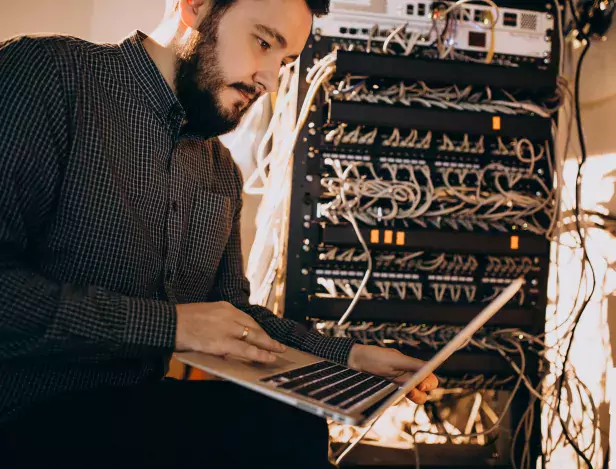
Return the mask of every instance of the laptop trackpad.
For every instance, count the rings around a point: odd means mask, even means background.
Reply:
[[[295,364],[296,363],[288,358],[283,358],[280,354],[275,354],[276,358],[275,362],[269,363],[261,363],[253,362],[249,360],[243,358],[235,357],[229,355],[227,358],[233,360],[260,370],[269,371],[275,371]]]
[[[276,355],[276,360],[272,363],[265,364],[261,363],[252,363],[253,366],[259,369],[266,370],[275,370],[290,366],[296,363],[292,361],[279,355]]]

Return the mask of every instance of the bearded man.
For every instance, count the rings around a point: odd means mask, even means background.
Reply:
[[[119,44],[96,44],[67,36],[19,37],[0,43],[0,444],[4,467],[208,467],[328,468],[327,422],[226,382],[188,382],[163,379],[173,351],[193,351],[269,363],[288,345],[365,372],[405,380],[420,362],[392,350],[357,344],[348,339],[325,337],[248,302],[249,286],[243,271],[240,237],[242,175],[217,137],[234,129],[257,98],[277,89],[280,68],[296,60],[309,37],[313,16],[327,13],[329,0],[176,0],[170,3],[164,19],[151,37],[138,31]],[[437,383],[433,375],[409,396],[420,403]]]

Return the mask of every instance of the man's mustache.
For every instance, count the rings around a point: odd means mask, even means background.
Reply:
[[[231,85],[230,86],[244,93],[248,97],[251,102],[256,100],[260,97],[260,93],[257,91],[257,87],[253,85],[249,85],[239,82]]]

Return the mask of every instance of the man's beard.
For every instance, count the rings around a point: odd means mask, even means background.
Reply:
[[[178,70],[175,83],[178,99],[186,114],[186,122],[183,131],[201,136],[206,139],[227,133],[235,129],[239,124],[243,115],[252,106],[259,96],[255,86],[242,83],[227,85],[246,94],[251,100],[247,103],[239,102],[234,105],[232,109],[224,109],[219,99],[220,92],[227,88],[217,55],[217,32],[220,21],[227,9],[214,10],[204,20],[198,29],[192,32],[190,37],[186,44],[178,53]]]

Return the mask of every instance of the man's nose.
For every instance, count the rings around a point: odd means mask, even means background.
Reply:
[[[257,86],[257,91],[259,94],[270,93],[277,91],[278,87],[278,76],[280,69],[279,67],[274,70],[270,70],[262,71],[257,74],[255,78],[255,82]]]

